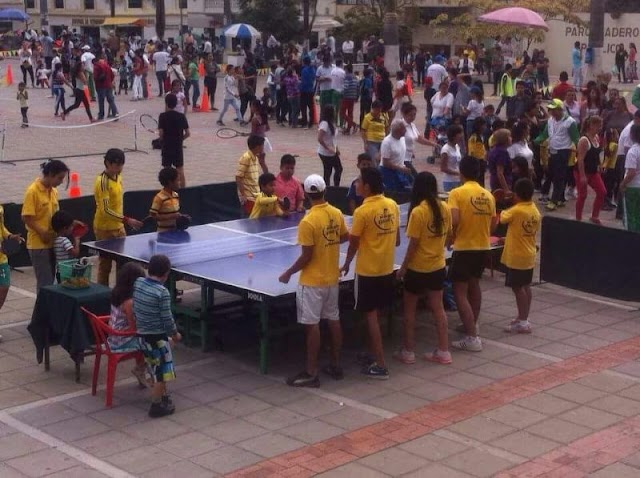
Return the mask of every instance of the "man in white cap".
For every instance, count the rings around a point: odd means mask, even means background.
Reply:
[[[83,52],[81,56],[81,60],[83,64],[83,68],[86,76],[89,90],[91,98],[91,101],[96,101],[96,93],[94,80],[93,73],[93,60],[95,59],[95,55],[91,52],[91,48],[88,44],[82,47]]]
[[[297,310],[298,322],[305,326],[307,352],[306,369],[297,375],[287,379],[286,383],[291,386],[300,387],[319,387],[320,383],[318,376],[318,355],[321,343],[319,323],[322,318],[328,321],[332,341],[330,363],[322,371],[337,381],[343,378],[343,371],[340,365],[340,355],[342,344],[342,333],[339,318],[339,269],[340,244],[348,240],[349,235],[342,212],[325,201],[326,183],[320,175],[312,174],[304,182],[304,191],[310,201],[312,206],[309,212],[301,221],[298,227],[298,242],[303,250],[294,264],[279,277],[279,282],[288,283],[293,274],[301,271],[297,293]]]

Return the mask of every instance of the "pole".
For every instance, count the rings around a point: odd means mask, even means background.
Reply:
[[[182,51],[184,48],[183,29],[183,10],[184,9],[180,8],[180,31],[181,47]]]
[[[588,46],[592,48],[593,54],[591,69],[592,76],[596,78],[603,72],[602,61],[604,42],[604,28],[605,6],[605,0],[591,0],[590,7],[589,45]]]

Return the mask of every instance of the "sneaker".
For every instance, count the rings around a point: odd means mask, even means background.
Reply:
[[[524,321],[514,320],[509,325],[509,326],[504,329],[506,333],[529,334],[532,332],[531,326],[528,320]]]
[[[414,364],[416,361],[415,357],[415,353],[407,350],[403,348],[401,350],[393,352],[393,358],[405,364]]]
[[[549,211],[553,211],[557,209],[557,207],[558,207],[556,203],[552,201],[546,202],[545,209]]]
[[[540,199],[539,197],[538,201],[543,204],[547,204],[549,202],[549,198],[550,197],[542,195],[544,196],[540,196]]]
[[[225,126],[223,122],[220,120],[219,120],[215,123],[219,126]]]
[[[387,368],[377,365],[374,361],[374,363],[368,366],[363,367],[361,371],[362,374],[374,379],[385,380],[389,379],[389,372]]]
[[[163,406],[165,406],[172,414],[175,410],[175,405],[171,399],[169,395],[164,395],[161,402]]]
[[[163,402],[159,403],[152,403],[149,410],[148,415],[151,418],[158,418],[170,415],[175,411],[166,406]]]
[[[320,386],[320,382],[318,376],[313,376],[309,375],[305,370],[297,375],[286,380],[286,384],[290,386],[297,387],[304,387],[317,388]]]
[[[566,203],[566,201],[560,201],[556,204],[557,208],[560,208],[565,207]]]
[[[455,348],[467,351],[479,352],[483,350],[481,339],[478,337],[467,336],[462,339],[458,341],[454,341],[450,344]]]
[[[592,223],[597,225],[601,225],[602,224],[599,218],[596,218],[592,217],[588,220]]]
[[[344,373],[342,368],[338,366],[330,365],[326,365],[322,370],[323,373],[331,377],[332,379],[337,380],[342,380],[344,377]]]
[[[576,188],[568,188],[567,191],[566,195],[574,199],[577,199],[578,195],[577,194]]]
[[[375,362],[375,359],[370,353],[366,352],[358,352],[356,355],[356,362],[361,365],[365,366],[369,366]]]
[[[446,365],[452,364],[452,358],[450,352],[446,351],[447,352],[440,351],[438,348],[431,353],[424,353],[424,360],[431,362]]]

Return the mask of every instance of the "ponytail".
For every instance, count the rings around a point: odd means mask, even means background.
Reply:
[[[434,175],[429,172],[421,172],[416,176],[412,191],[409,212],[409,218],[414,208],[425,200],[430,209],[433,219],[433,225],[436,233],[441,235],[443,233],[444,223],[440,202],[438,198],[437,181]]]

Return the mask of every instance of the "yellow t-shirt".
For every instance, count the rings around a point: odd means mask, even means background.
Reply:
[[[396,202],[382,194],[373,196],[364,199],[363,204],[354,211],[351,235],[361,238],[356,260],[356,274],[364,276],[384,276],[392,273],[394,269],[394,263],[396,240],[400,222],[400,211]]]
[[[96,211],[93,224],[94,230],[112,231],[123,228],[123,220],[124,216],[123,209],[123,193],[122,178],[120,174],[112,178],[103,172],[96,177],[94,184],[94,195],[96,206]]]
[[[489,148],[493,148],[495,145],[495,137],[493,133],[489,138],[488,140],[488,144]]]
[[[536,249],[536,235],[540,226],[541,215],[536,205],[529,201],[515,204],[514,206],[501,212],[500,219],[500,223],[509,225],[507,232],[503,253],[500,261],[509,268],[524,270],[533,269],[535,265]]]
[[[313,206],[300,223],[298,229],[298,243],[302,246],[313,246],[312,258],[309,263],[302,269],[299,282],[302,286],[325,287],[337,285],[339,280],[340,238],[348,232],[344,218],[340,210],[327,203]]]
[[[270,216],[282,216],[283,212],[276,196],[267,196],[265,193],[261,192],[255,197],[255,202],[249,218],[252,219]]]
[[[481,137],[480,139],[477,134],[472,134],[468,141],[468,153],[470,156],[482,161],[486,161],[486,149]]]
[[[11,232],[6,228],[4,220],[4,210],[2,205],[0,205],[0,242],[7,238],[11,235]],[[0,264],[4,264],[8,262],[7,256],[0,251]]]
[[[369,113],[364,116],[361,126],[361,130],[366,130],[367,141],[376,142],[382,142],[386,135],[386,130],[388,123],[388,115],[382,112],[379,118],[373,118],[372,114]]]
[[[437,232],[434,223],[434,218],[431,209],[427,203],[423,202],[412,210],[407,227],[406,234],[409,239],[418,239],[418,247],[413,257],[408,264],[408,268],[414,271],[424,273],[436,271],[445,268],[445,243],[452,226],[451,217],[451,213],[448,205],[442,201],[438,201],[442,215],[443,221],[441,232]]]
[[[260,190],[258,182],[260,173],[260,165],[257,156],[250,151],[246,151],[240,158],[238,162],[238,168],[236,173],[236,177],[241,177],[244,185],[244,192],[247,196],[248,199],[252,199],[256,197],[260,194]]]
[[[495,199],[491,193],[474,181],[467,181],[461,186],[454,189],[449,193],[448,204],[452,211],[456,208],[459,212],[459,223],[454,231],[455,237],[453,248],[456,251],[490,250],[490,233],[492,220],[496,215]]]
[[[27,249],[49,249],[53,247],[53,230],[51,226],[51,219],[54,213],[58,211],[59,207],[58,202],[58,193],[56,188],[48,188],[42,184],[41,180],[38,178],[26,190],[23,203],[21,215],[34,217],[37,226],[51,233],[51,240],[45,242],[36,232],[27,226]]]
[[[157,228],[157,232],[162,232],[174,230],[176,227],[176,219],[166,219],[167,215],[175,214],[180,212],[180,204],[178,192],[172,191],[170,195],[167,191],[163,189],[154,197],[149,214],[150,216],[156,218]]]

